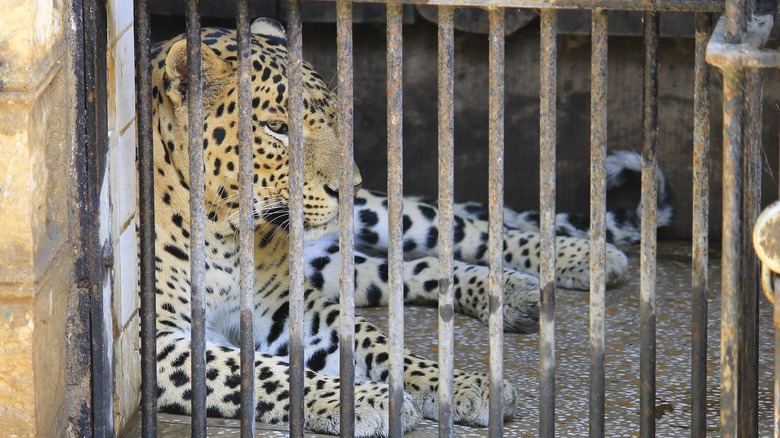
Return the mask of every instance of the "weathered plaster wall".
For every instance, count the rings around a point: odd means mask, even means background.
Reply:
[[[0,428],[4,436],[63,436],[67,427],[66,384],[66,314],[68,294],[72,287],[73,255],[69,240],[73,217],[69,198],[73,195],[69,167],[73,152],[73,71],[66,42],[69,8],[65,1],[7,1],[0,1],[0,95],[0,246],[0,389]]]

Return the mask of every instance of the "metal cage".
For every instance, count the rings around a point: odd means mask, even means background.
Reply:
[[[439,244],[439,436],[453,436],[452,412],[453,384],[453,288],[452,281],[454,78],[453,8],[478,6],[489,10],[489,179],[490,341],[490,436],[502,436],[502,273],[504,113],[504,7],[541,9],[540,109],[540,183],[541,271],[539,436],[554,437],[556,412],[555,261],[557,10],[586,8],[592,11],[590,214],[591,231],[590,294],[590,375],[589,436],[605,435],[605,300],[607,93],[607,18],[610,10],[643,11],[644,41],[642,177],[640,427],[642,437],[656,435],[656,240],[657,168],[659,11],[695,12],[695,69],[693,173],[694,201],[692,279],[691,436],[706,436],[708,248],[711,83],[707,62],[723,71],[724,153],[721,384],[721,435],[757,435],[756,382],[750,371],[756,362],[757,262],[748,239],[760,207],[761,68],[780,66],[779,52],[761,49],[773,21],[762,21],[777,5],[735,0],[672,0],[646,1],[622,0],[400,0],[394,1],[360,0],[387,4],[387,46],[389,246],[390,317],[390,435],[402,436],[403,371],[402,188],[402,51],[401,6],[411,2],[438,6],[438,58]],[[155,276],[150,41],[149,0],[135,0],[135,40],[138,136],[142,347],[142,416],[144,436],[156,436]],[[341,273],[340,313],[341,429],[345,437],[354,434],[354,290],[352,163],[353,156],[352,1],[337,0],[338,63],[338,104],[342,163],[340,186],[346,189],[339,198]],[[302,25],[300,0],[288,0],[290,205],[290,435],[303,436],[303,251]],[[192,436],[206,436],[205,265],[203,182],[203,156],[198,147],[190,148],[191,212],[192,368]],[[239,163],[241,218],[241,402],[244,407],[254,401],[253,276],[253,244],[251,200],[252,149],[242,146]],[[239,71],[239,143],[251,144],[251,118],[249,0],[237,0]],[[186,1],[190,89],[187,100],[190,122],[202,119],[199,1]],[[254,436],[255,409],[241,409],[241,436]],[[775,436],[780,435],[780,371],[775,371]],[[203,126],[189,122],[189,144],[202,144]],[[95,405],[96,417],[110,419],[110,406]],[[724,12],[714,29],[710,16]]]

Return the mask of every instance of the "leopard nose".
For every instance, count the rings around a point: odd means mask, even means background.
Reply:
[[[339,195],[339,189],[337,184],[325,184],[324,188],[325,188],[326,193],[333,197],[338,199]],[[354,195],[357,195],[357,192],[361,189],[362,185],[362,180],[354,184]]]

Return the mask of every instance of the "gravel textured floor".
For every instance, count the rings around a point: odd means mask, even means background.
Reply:
[[[657,287],[657,437],[680,437],[690,435],[690,322],[691,318],[690,289],[690,250],[687,244],[661,241],[659,248]],[[612,437],[639,436],[639,264],[637,250],[631,247],[628,251],[631,265],[627,281],[618,288],[607,291],[606,356],[606,435]],[[579,291],[559,290],[556,296],[556,339],[557,343],[556,400],[556,435],[564,437],[588,436],[588,293]],[[517,417],[505,426],[505,436],[535,436],[538,432],[538,336],[505,334],[505,374],[520,390],[522,395]],[[710,268],[708,403],[708,427],[712,436],[719,435],[719,412],[720,281],[719,254],[712,254]],[[759,436],[770,436],[772,424],[772,386],[773,328],[770,305],[762,296],[760,304],[760,345]],[[458,315],[456,319],[456,368],[488,370],[488,344],[487,327],[475,319]],[[430,358],[436,358],[437,341],[436,310],[431,308],[409,307],[405,309],[406,346],[415,352]],[[161,436],[184,436],[190,419],[171,416],[160,416]],[[237,436],[236,422],[217,420],[208,431],[213,436]],[[381,327],[386,327],[386,309],[360,309],[358,313],[367,316]],[[410,436],[422,437],[433,436],[437,430],[436,423],[426,422]],[[486,436],[487,430],[458,427],[456,437]],[[257,436],[286,436],[286,432],[260,427]]]

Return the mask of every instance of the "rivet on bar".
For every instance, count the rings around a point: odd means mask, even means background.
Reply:
[[[590,361],[589,433],[591,438],[604,436],[605,380],[605,271],[606,249],[606,163],[607,127],[607,11],[595,9],[592,13],[591,111],[590,230],[591,235],[590,248],[590,329],[589,333]]]
[[[155,311],[156,307],[154,230],[154,180],[152,126],[151,32],[148,0],[136,0],[134,4],[134,30],[136,85],[136,114],[139,173],[138,188],[139,241],[141,341],[141,407],[142,437],[149,438],[157,436],[157,395],[156,330]]]
[[[490,365],[489,436],[496,438],[503,436],[503,251],[504,145],[504,91],[505,57],[504,8],[490,8],[489,13],[489,171],[488,205],[489,215],[488,260],[489,264],[489,323]]]
[[[188,83],[187,96],[189,155],[190,222],[190,243],[191,329],[191,373],[192,377],[191,386],[192,406],[191,413],[192,437],[206,438],[206,385],[205,324],[206,304],[204,283],[205,279],[205,219],[203,139],[203,123],[201,55],[201,31],[199,5],[199,0],[188,0],[186,4]]]
[[[289,372],[290,394],[290,437],[302,437],[304,429],[304,297],[303,240],[304,236],[303,217],[303,77],[301,9],[299,0],[289,0],[287,4],[288,8],[288,90],[288,119],[289,133],[288,140],[290,197],[289,202],[290,303],[289,322],[290,333],[289,350],[290,368]]]
[[[254,214],[253,191],[253,161],[254,143],[252,128],[251,47],[252,49],[249,15],[250,11],[249,0],[237,0],[238,86],[238,145],[239,151],[239,202],[240,228],[239,232],[240,298],[240,337],[241,407],[241,438],[254,438],[256,413],[254,388],[255,366],[254,315],[255,303],[254,278]]]
[[[540,283],[541,295],[539,347],[540,362],[539,377],[540,382],[539,421],[539,436],[549,438],[555,437],[555,260],[556,174],[556,139],[557,135],[556,112],[557,80],[557,11],[550,9],[542,9],[541,14],[540,102],[540,198],[539,202],[540,228]]]
[[[389,391],[389,437],[403,437],[404,365],[403,350],[404,346],[403,245],[403,99],[402,73],[403,69],[402,48],[402,4],[387,4],[387,108],[388,164],[388,228],[389,314],[389,373],[388,377]]]
[[[657,240],[657,160],[656,156],[658,125],[658,98],[659,14],[655,12],[645,12],[644,20],[643,123],[643,156],[641,178],[641,206],[640,291],[640,435],[644,437],[655,437],[656,369],[656,262]]]
[[[354,354],[355,350],[354,259],[354,228],[353,121],[353,65],[352,42],[352,1],[338,0],[336,5],[337,16],[338,113],[340,142],[339,199],[339,241],[340,263],[339,293],[340,323],[339,331],[340,365],[340,430],[342,436],[353,436],[355,432],[355,363]]]
[[[454,55],[453,6],[440,6],[438,12],[438,136],[439,174],[438,178],[439,196],[439,247],[438,262],[439,284],[438,311],[439,315],[438,350],[439,378],[438,396],[439,404],[439,437],[453,437],[453,431],[454,334],[453,275],[453,240],[454,214],[453,210],[454,194],[453,184],[454,126]]]

